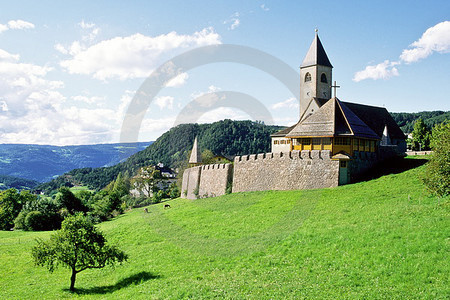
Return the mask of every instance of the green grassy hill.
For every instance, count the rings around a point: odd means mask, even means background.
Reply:
[[[149,206],[149,214],[138,208],[111,221],[99,225],[109,240],[116,243],[129,254],[129,262],[115,268],[84,271],[77,276],[78,295],[68,293],[70,272],[66,269],[59,269],[52,274],[32,265],[30,251],[35,238],[48,238],[51,232],[0,232],[0,299],[52,298],[139,299],[221,298],[238,299],[349,299],[448,299],[450,292],[448,279],[450,271],[449,260],[450,213],[449,198],[438,200],[427,195],[418,177],[423,167],[401,173],[384,176],[370,181],[329,189],[302,191],[276,191],[241,193],[214,198],[195,200],[176,199],[170,202],[171,209],[163,209],[163,204]]]

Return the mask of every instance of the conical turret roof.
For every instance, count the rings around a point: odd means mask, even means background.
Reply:
[[[317,32],[315,36],[315,37],[301,65],[301,68],[316,65],[320,65],[329,67],[333,67],[330,62],[319,38]]]
[[[191,155],[189,161],[190,164],[198,164],[202,162],[201,156],[201,152],[199,150],[197,137],[195,137],[193,147],[191,153]]]

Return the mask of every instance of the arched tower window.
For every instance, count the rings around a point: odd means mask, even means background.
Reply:
[[[311,81],[311,75],[308,71],[305,76],[305,80],[303,81],[307,82]]]
[[[321,76],[321,82],[323,83],[327,83],[327,78],[325,73],[322,73]]]

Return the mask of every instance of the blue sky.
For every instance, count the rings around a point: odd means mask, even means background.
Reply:
[[[450,110],[449,84],[450,74],[450,1],[159,1],[13,1],[2,1],[0,8],[0,143],[29,143],[63,145],[119,142],[124,117],[135,93],[154,70],[173,57],[203,46],[233,44],[254,48],[282,61],[297,71],[314,37],[314,29],[318,28],[320,38],[333,66],[333,78],[341,87],[337,94],[341,100],[385,107],[392,112],[413,112],[431,110]],[[138,134],[140,141],[154,140],[173,125],[183,108],[203,95],[211,95],[226,91],[234,91],[250,95],[270,112],[274,124],[292,126],[298,119],[298,102],[287,87],[273,77],[257,68],[235,63],[212,63],[183,72],[159,92],[143,115],[143,121]],[[251,112],[239,108],[219,107],[211,110],[201,116],[197,122],[210,122],[226,118],[237,119],[250,119]],[[207,108],[207,99],[202,98]]]

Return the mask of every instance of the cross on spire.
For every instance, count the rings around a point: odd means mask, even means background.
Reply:
[[[333,88],[334,92],[334,98],[336,98],[337,92],[337,90],[336,89],[341,87],[337,85],[335,80],[334,83],[334,84],[329,87]]]

